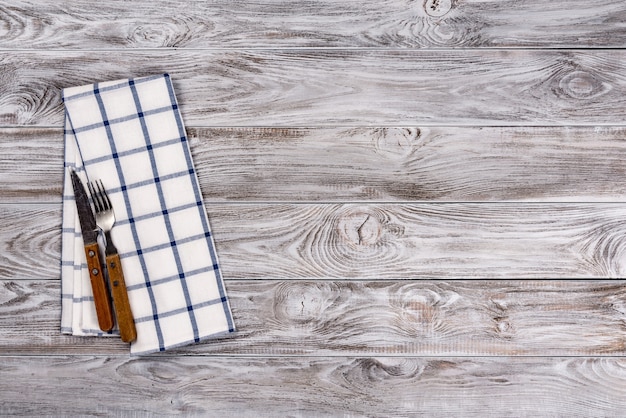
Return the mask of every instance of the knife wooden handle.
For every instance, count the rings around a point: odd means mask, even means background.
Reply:
[[[107,270],[108,269],[111,290],[113,297],[113,301],[117,317],[117,321],[121,336],[122,341],[129,342],[136,340],[136,330],[134,320],[129,302],[127,290],[119,256],[118,254],[106,255]]]
[[[102,271],[102,265],[100,261],[99,248],[97,243],[93,243],[84,246],[87,261],[97,317],[100,329],[107,332],[112,330],[114,323],[114,319],[110,296],[106,284],[105,278]]]

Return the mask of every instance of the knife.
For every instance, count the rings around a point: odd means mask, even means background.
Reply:
[[[71,176],[78,215],[84,243],[84,247],[90,278],[98,322],[101,330],[109,332],[113,328],[114,322],[111,300],[102,269],[100,258],[99,246],[97,240],[99,232],[92,209],[90,205],[88,196],[82,182],[74,170],[71,170]]]

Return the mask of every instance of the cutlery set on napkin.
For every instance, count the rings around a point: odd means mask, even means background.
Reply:
[[[62,237],[62,332],[71,335],[118,336],[130,344],[131,354],[144,354],[163,350],[234,332],[235,328],[184,127],[169,74],[108,82],[64,89],[63,96],[66,111],[65,130],[65,159],[66,173],[64,187]]]

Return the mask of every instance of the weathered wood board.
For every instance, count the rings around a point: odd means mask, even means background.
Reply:
[[[469,0],[465,1],[439,0],[414,1],[392,0],[378,2],[317,0],[304,2],[284,0],[242,2],[229,0],[202,2],[160,1],[157,6],[149,0],[128,2],[118,1],[96,6],[91,2],[83,0],[61,3],[52,0],[36,1],[13,0],[3,8],[0,18],[4,31],[0,44],[1,48],[66,49],[187,48],[259,48],[300,47],[349,48],[362,47],[394,48],[455,47],[529,47],[538,48],[623,47],[626,40],[626,8],[622,0],[606,0],[602,2],[575,0],[546,2],[538,0]]]
[[[230,279],[264,278],[289,280],[314,279],[371,280],[440,279],[586,279],[619,278],[626,276],[625,206],[613,203],[565,204],[479,203],[431,204],[297,204],[240,203],[236,204],[208,204],[207,208],[224,276]],[[4,225],[1,236],[4,248],[0,256],[0,279],[18,280],[32,278],[55,279],[59,276],[60,242],[60,205],[16,205],[0,205],[0,221]]]
[[[67,415],[162,415],[165,411],[171,415],[248,416],[252,417],[281,415],[334,416],[341,414],[360,416],[403,416],[424,415],[437,417],[462,416],[497,416],[621,416],[626,405],[622,389],[626,379],[626,365],[623,359],[575,358],[474,358],[304,357],[157,357],[142,359],[102,356],[10,356],[3,359],[1,389],[5,400],[0,407],[0,414],[38,415],[42,411],[59,411],[59,403]],[[28,388],[29,404],[19,400],[25,396],[23,388]]]
[[[352,201],[373,202],[488,202],[494,201],[573,202],[622,202],[626,196],[626,166],[626,127],[416,127],[388,128],[363,127],[359,128],[286,128],[264,127],[242,128],[188,128],[191,149],[205,200],[209,202],[348,202]],[[47,203],[60,201],[63,169],[59,162],[63,157],[62,128],[21,127],[17,128],[0,128],[0,179],[4,203]]]
[[[238,330],[235,336],[173,350],[165,355],[242,356],[287,356],[316,355],[387,356],[391,357],[420,356],[623,356],[626,352],[623,329],[626,318],[626,288],[623,281],[503,280],[463,280],[455,281],[409,280],[397,281],[353,280],[347,281],[327,280],[303,281],[248,280],[228,280],[227,288]],[[129,348],[117,338],[91,338],[66,336],[59,333],[60,309],[60,284],[58,280],[2,280],[0,284],[0,326],[3,331],[0,348],[5,355],[126,355]]]
[[[126,50],[112,54],[108,51],[18,51],[0,54],[0,126],[27,125],[62,126],[63,120],[60,92],[62,88],[101,81],[166,72],[172,76],[183,115],[187,126],[357,126],[390,127],[419,125],[524,126],[565,125],[622,125],[626,115],[623,98],[626,94],[626,50],[530,50],[518,49],[420,50],[286,49],[282,50]]]
[[[447,0],[357,2],[320,0],[108,2],[0,1],[0,415],[74,415],[324,416],[621,417],[626,406],[626,226],[626,123],[626,5],[625,1]],[[128,347],[116,338],[85,338],[60,335],[60,240],[63,137],[63,108],[59,94],[64,87],[163,72],[172,74],[238,329],[237,335],[144,357],[128,357]]]

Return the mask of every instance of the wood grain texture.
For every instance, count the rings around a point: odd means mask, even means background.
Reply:
[[[337,47],[384,47],[388,48],[457,47],[622,47],[626,41],[626,7],[621,0],[594,2],[579,0],[544,2],[537,0],[514,1],[480,0],[457,1],[447,0],[366,2],[351,0],[339,1],[319,0],[303,2],[291,1],[214,1],[210,2],[160,1],[157,8],[149,1],[95,3],[83,0],[67,3],[13,0],[0,5],[0,48],[36,48],[101,49],[144,48]]]
[[[0,216],[2,228],[0,230],[0,278],[45,278],[52,279],[60,277],[61,235],[61,204],[56,205],[0,205]]]
[[[63,129],[0,128],[0,192],[0,203],[19,203],[43,201],[53,201],[60,202],[63,184]]]
[[[626,227],[623,220],[626,216],[626,207],[621,204],[516,203],[400,204],[243,204],[208,204],[207,208],[224,277],[231,279],[369,279],[394,280],[417,279],[584,279],[620,278],[626,276]],[[32,278],[53,279],[59,277],[60,241],[60,205],[0,205],[0,222],[5,226],[0,232],[0,279],[17,280]]]
[[[235,336],[213,340],[169,351],[167,355],[256,356],[348,355],[421,356],[540,356],[613,356],[626,354],[626,281],[383,281],[325,281],[227,280],[226,285],[238,331]],[[0,281],[0,351],[5,355],[34,355],[73,354],[124,355],[129,348],[117,338],[73,337],[59,334],[60,308],[60,284],[58,280],[23,281]]]
[[[36,415],[43,410],[52,415],[143,415],[280,416],[403,416],[424,414],[436,417],[462,416],[481,417],[497,412],[497,416],[518,417],[522,411],[529,416],[621,416],[626,405],[623,394],[626,387],[626,362],[622,359],[574,358],[448,358],[434,359],[409,357],[401,359],[380,357],[243,358],[169,357],[152,358],[47,356],[43,357],[4,357],[0,385],[4,401],[0,407],[2,415]],[[111,398],[92,395],[107,392]],[[138,409],[137,399],[147,399]],[[34,394],[28,398],[22,396],[25,392]]]
[[[0,415],[52,416],[311,416],[623,417],[626,404],[626,215],[624,178],[626,110],[626,4],[623,0],[589,1],[490,0],[272,1],[71,1],[0,0],[0,330]],[[118,339],[73,337],[60,334],[60,245],[63,107],[59,97],[63,87],[164,72],[171,73],[188,133],[238,331],[236,335],[145,357],[128,357],[128,346]]]
[[[205,200],[212,202],[322,201],[327,202],[366,201],[370,202],[445,201],[500,201],[505,200],[544,201],[623,201],[626,194],[626,183],[618,180],[626,176],[626,129],[619,127],[600,127],[474,128],[470,127],[338,128],[191,128],[187,129],[194,161]],[[0,201],[41,203],[61,201],[63,134],[60,128],[0,128]],[[24,155],[28,155],[28,164],[24,164]]]
[[[626,186],[619,179],[626,175],[626,129],[618,127],[482,128],[460,127],[415,127],[363,128],[193,128],[189,130],[193,154],[205,199],[209,201],[320,201],[324,202],[377,201],[395,202],[418,201],[492,201],[515,200],[538,201],[624,201]]]
[[[60,99],[61,88],[100,81],[167,72],[172,75],[184,120],[188,126],[403,126],[438,125],[509,126],[622,124],[626,116],[626,50],[565,51],[545,50],[464,50],[457,51],[399,50],[171,51],[153,51],[103,52],[15,51],[0,56],[0,126],[17,125],[44,125],[63,126],[63,112]]]
[[[615,278],[624,276],[625,242],[624,218],[626,209],[623,205],[513,204],[391,204],[384,205],[352,204],[333,205],[293,204],[260,206],[250,205],[208,205],[208,211],[212,217],[213,229],[225,277],[240,278],[260,277],[291,278],[397,279],[404,278]]]

